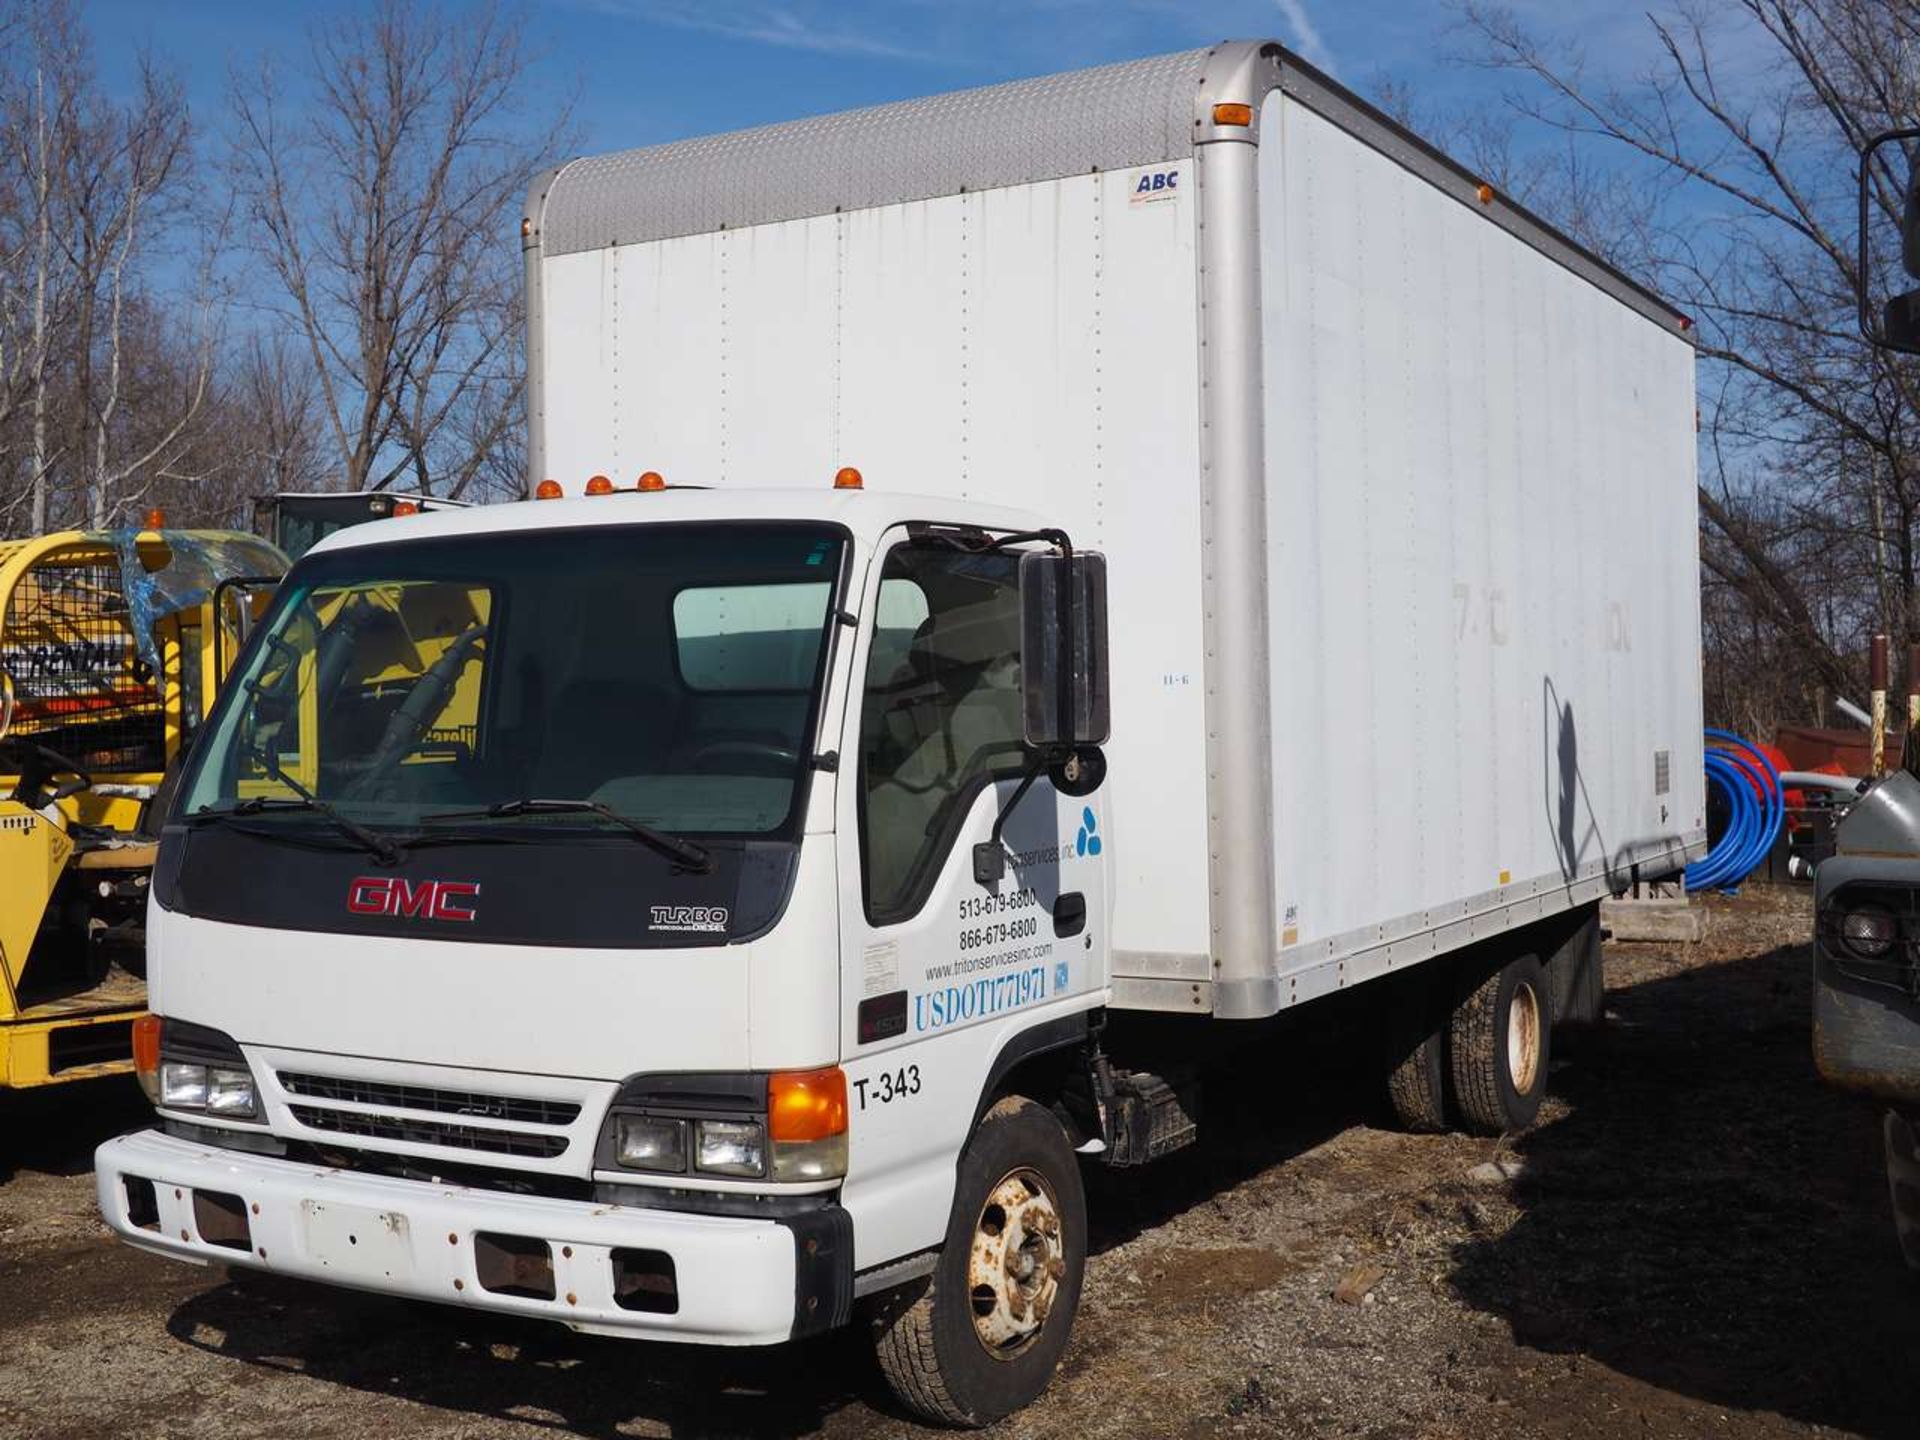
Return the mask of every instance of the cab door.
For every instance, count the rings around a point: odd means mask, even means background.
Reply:
[[[1070,798],[1042,775],[1027,788],[1003,826],[1004,875],[987,885],[975,880],[974,846],[988,842],[997,816],[1018,790],[1032,757],[1023,740],[1019,551],[972,549],[914,538],[900,528],[883,536],[860,609],[861,635],[841,751],[838,828],[841,875],[841,1020],[851,1116],[849,1176],[843,1199],[854,1212],[860,1265],[939,1243],[945,1228],[957,1156],[970,1132],[995,1059],[1024,1035],[1105,1002],[1109,980],[1104,815],[1100,797]]]

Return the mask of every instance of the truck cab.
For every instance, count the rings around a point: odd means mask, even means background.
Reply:
[[[1108,992],[1106,829],[1090,729],[1062,736],[1059,721],[1099,710],[1099,587],[1050,583],[1098,566],[1036,517],[984,506],[826,489],[633,492],[416,516],[329,537],[293,569],[213,715],[164,830],[150,922],[156,1020],[142,1048],[160,1125],[99,1150],[101,1212],[129,1243],[165,1254],[560,1320],[582,1331],[759,1345],[845,1323],[857,1296],[931,1278],[948,1233],[957,1184],[976,1184],[995,1274],[956,1280],[996,1388],[966,1399],[969,1414],[1007,1408],[1044,1381],[1077,1292],[1085,1229],[1072,1150],[1099,1133],[1093,1110],[1069,1100]],[[970,1183],[963,1161],[983,1135],[1008,1152]],[[1076,654],[1082,684],[1061,686],[1060,656]]]

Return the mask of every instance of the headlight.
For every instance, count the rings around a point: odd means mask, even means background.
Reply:
[[[623,1114],[616,1117],[615,1159],[618,1164],[631,1168],[667,1172],[683,1172],[686,1167],[686,1121],[678,1119]]]
[[[206,1066],[165,1060],[161,1067],[161,1104],[164,1108],[183,1109],[203,1109],[206,1104],[208,1089],[208,1071]]]
[[[696,1169],[709,1173],[760,1177],[765,1171],[765,1152],[764,1129],[760,1122],[703,1120],[697,1123]]]
[[[1875,908],[1862,908],[1849,911],[1841,919],[1840,932],[1843,945],[1855,955],[1867,959],[1878,958],[1886,953],[1897,937],[1897,926],[1893,915],[1887,911]]]
[[[223,1068],[212,1068],[207,1075],[205,1107],[209,1114],[238,1118],[252,1118],[256,1113],[256,1100],[253,1079],[249,1071]]]

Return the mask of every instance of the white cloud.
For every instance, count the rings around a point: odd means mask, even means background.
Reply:
[[[836,20],[818,21],[787,5],[719,2],[709,0],[594,0],[592,7],[604,12],[679,29],[703,32],[744,41],[826,54],[909,60],[927,60],[927,52],[902,45],[881,34]]]
[[[1276,6],[1291,33],[1288,37],[1296,50],[1312,65],[1330,74],[1336,73],[1337,68],[1333,57],[1307,12],[1304,0],[1275,0]]]

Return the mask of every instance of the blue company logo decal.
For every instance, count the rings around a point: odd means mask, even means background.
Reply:
[[[1070,979],[1069,964],[1065,960],[1055,963],[1053,983],[1056,993],[1066,991],[1069,987]]]
[[[1044,966],[1033,967],[1003,976],[983,978],[959,985],[952,985],[913,996],[914,1026],[915,1031],[935,1030],[956,1024],[986,1018],[1042,1000],[1047,995],[1047,976]]]
[[[1129,203],[1135,205],[1155,203],[1179,198],[1178,183],[1180,172],[1176,169],[1148,169],[1137,172],[1132,183]]]
[[[1098,856],[1102,849],[1102,841],[1097,832],[1097,819],[1090,807],[1083,807],[1082,821],[1075,840],[1074,851],[1077,856]]]

